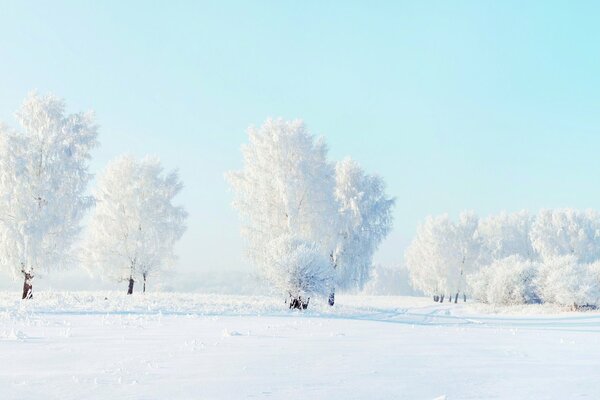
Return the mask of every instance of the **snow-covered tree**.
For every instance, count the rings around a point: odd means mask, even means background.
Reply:
[[[273,240],[264,248],[265,256],[268,260],[265,264],[263,272],[267,275],[270,281],[275,287],[289,295],[290,301],[290,308],[306,308],[311,294],[325,294],[331,287],[333,271],[329,259],[315,242],[308,242],[289,235],[284,235]]]
[[[282,249],[276,249],[277,245],[287,246],[290,241],[281,238],[293,238],[293,243],[304,243],[302,249],[309,248],[322,254],[316,259],[331,258],[336,244],[338,225],[337,204],[334,197],[335,177],[333,166],[327,161],[327,148],[322,139],[317,139],[309,133],[302,121],[290,121],[268,119],[259,129],[249,129],[249,143],[242,148],[244,162],[243,169],[226,175],[234,191],[234,206],[240,213],[243,225],[242,233],[247,242],[248,255],[250,259],[277,288],[281,279],[279,274],[273,274],[273,267],[284,267],[280,264],[271,265],[273,258],[266,249],[281,255]],[[293,270],[298,279],[288,279],[290,283],[305,279],[301,275],[308,271],[298,268]],[[290,291],[292,297],[296,293],[305,292],[308,296],[310,289],[298,287]],[[284,273],[291,270],[286,267]]]
[[[395,202],[385,194],[385,183],[380,177],[366,174],[356,162],[348,158],[336,164],[336,179],[335,196],[338,202],[340,220],[337,247],[334,253],[334,262],[336,273],[336,284],[343,289],[361,289],[368,280],[372,269],[372,258],[378,246],[391,230],[392,224],[392,208]]]
[[[600,214],[592,210],[582,211],[571,209],[556,209],[552,210],[543,210],[539,212],[532,226],[530,235],[533,246],[543,259],[569,255],[574,255],[579,262],[589,263],[600,259]]]
[[[537,256],[530,239],[530,233],[533,220],[527,211],[521,211],[520,212],[510,213],[503,212],[497,215],[493,215],[479,221],[477,231],[477,235],[481,243],[481,249],[479,263],[482,265],[488,265],[495,261],[504,259],[511,256],[520,256],[521,258],[535,260]]]
[[[539,267],[537,263],[526,258],[516,255],[512,255],[505,258],[495,260],[488,266],[481,268],[480,270],[468,277],[468,281],[471,293],[473,298],[484,303],[499,305],[514,305],[540,302],[539,293],[536,285],[537,273]]]
[[[441,295],[442,302],[445,294],[455,295],[455,303],[460,292],[465,296],[466,282],[466,276],[477,270],[480,245],[475,235],[478,222],[478,218],[474,214],[466,212],[460,214],[458,222],[453,221],[446,215],[426,218],[425,222],[418,227],[416,237],[406,250],[405,257],[406,265],[409,270],[412,285],[417,289],[431,295],[436,299]]]
[[[85,212],[93,203],[91,198],[85,195],[86,187],[91,177],[88,171],[90,152],[97,144],[97,130],[92,113],[65,114],[65,102],[52,95],[41,96],[34,93],[29,95],[16,115],[22,130],[12,131],[5,127],[0,129],[0,266],[16,279],[20,275],[24,276],[23,298],[30,298],[32,294],[32,279],[36,273],[70,265],[76,260],[72,254],[73,244],[80,230],[80,222]]]
[[[537,285],[539,288],[541,298],[544,302],[576,307],[591,305],[600,305],[600,281],[598,281],[597,268],[595,264],[580,263],[575,255],[571,254],[562,256],[550,256],[545,258],[538,272]]]
[[[139,161],[131,156],[121,156],[110,163],[100,177],[94,192],[96,205],[90,221],[86,242],[87,267],[93,272],[100,271],[102,275],[115,280],[128,282],[128,294],[132,294],[135,280],[142,278],[145,293],[147,278],[174,264],[174,245],[184,233],[187,214],[181,206],[175,206],[172,201],[182,188],[177,172],[164,173],[160,161],[153,157],[147,157]]]

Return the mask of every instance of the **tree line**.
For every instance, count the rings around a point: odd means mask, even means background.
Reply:
[[[93,177],[89,170],[92,150],[98,146],[98,129],[93,112],[66,114],[65,101],[54,96],[31,93],[16,114],[19,129],[0,126],[0,266],[14,278],[23,277],[23,299],[32,298],[35,274],[81,265],[92,273],[126,284],[128,294],[133,293],[135,282],[141,282],[143,292],[149,278],[172,265],[176,257],[172,248],[184,233],[187,212],[172,202],[183,186],[176,171],[165,172],[158,158],[148,157],[139,160],[129,155],[121,155],[105,166],[89,196],[88,186]],[[242,233],[247,243],[247,255],[274,289],[289,295],[289,308],[307,309],[311,295],[325,295],[334,305],[336,288],[349,290],[362,288],[370,277],[374,252],[391,229],[394,200],[385,194],[385,184],[381,177],[366,173],[352,158],[333,163],[327,159],[328,149],[323,139],[311,135],[302,122],[269,119],[260,128],[248,130],[249,142],[243,148],[244,166],[242,170],[225,174],[234,192],[234,207],[239,211],[242,222]],[[91,215],[86,226],[82,226],[83,218],[89,211]]]
[[[427,217],[417,230],[416,236],[405,252],[405,259],[413,286],[440,301],[451,298],[456,302],[461,294],[465,300],[468,293],[479,301],[492,304],[506,305],[540,303],[551,303],[576,308],[594,308],[600,305],[600,213],[594,210],[554,209],[544,209],[534,216],[525,211],[493,215],[481,220],[472,212],[461,213],[456,221],[446,215]]]

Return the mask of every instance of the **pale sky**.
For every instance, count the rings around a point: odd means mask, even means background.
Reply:
[[[185,187],[178,200],[189,211],[188,230],[178,247],[182,273],[245,269],[239,223],[223,173],[241,166],[240,145],[246,141],[246,128],[269,117],[302,118],[313,133],[326,137],[332,161],[350,156],[387,181],[389,194],[397,198],[394,229],[376,256],[376,262],[392,266],[402,263],[404,249],[425,215],[471,209],[483,216],[500,211],[552,207],[600,208],[600,156],[600,2],[441,1],[386,1],[366,2],[338,1],[187,2],[113,1],[0,1],[0,119],[14,126],[12,115],[29,91],[50,92],[66,99],[69,112],[94,109],[99,123],[101,147],[94,153],[93,172],[98,174],[109,160],[122,153],[159,155],[167,168],[179,168]]]

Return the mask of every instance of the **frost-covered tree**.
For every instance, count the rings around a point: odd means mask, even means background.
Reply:
[[[337,246],[334,255],[334,262],[336,273],[336,284],[343,289],[362,289],[369,278],[372,268],[372,258],[378,246],[391,230],[392,224],[392,208],[395,202],[385,194],[385,183],[380,177],[366,174],[356,162],[348,158],[336,164],[336,179],[335,196],[338,202],[340,221]]]
[[[99,271],[104,276],[114,280],[128,282],[128,295],[133,292],[134,282],[138,279],[142,279],[144,292],[149,277],[172,265],[175,259],[174,245],[184,233],[187,214],[182,207],[173,204],[173,200],[183,187],[176,171],[165,174],[159,160],[153,157],[147,157],[139,161],[131,156],[121,156],[110,163],[100,177],[94,192],[96,205],[89,224],[86,241],[87,266],[92,272]]]
[[[455,295],[454,301],[457,301],[459,293],[465,295],[466,283],[466,276],[477,269],[480,246],[475,234],[478,222],[478,218],[474,214],[465,212],[460,215],[457,222],[452,221],[447,215],[426,218],[425,222],[418,227],[416,237],[406,250],[405,257],[406,265],[409,270],[412,285],[417,289],[434,296],[434,300],[440,298],[442,302],[445,294]]]
[[[543,210],[539,212],[531,228],[531,241],[535,250],[541,255],[543,259],[569,255],[573,255],[580,262],[588,263],[598,260],[600,256],[600,214],[592,210],[582,211],[571,209],[556,209],[552,210]]]
[[[535,261],[516,255],[511,256],[493,261],[490,266],[485,266],[475,273],[468,277],[468,281],[471,293],[474,299],[486,303],[497,305],[512,305],[534,303],[539,303],[540,301],[538,289],[536,285],[537,273],[539,266]]]
[[[331,287],[333,271],[329,259],[315,242],[308,242],[289,235],[285,235],[271,241],[265,248],[265,256],[268,260],[263,267],[272,285],[290,295],[290,308],[307,308],[311,294],[324,294]]]
[[[66,114],[64,101],[52,95],[41,96],[34,93],[27,97],[16,117],[21,127],[17,132],[4,127],[0,129],[0,266],[16,279],[20,275],[24,277],[23,298],[30,298],[32,294],[32,279],[37,272],[47,271],[72,264],[75,258],[72,253],[73,245],[81,229],[80,224],[83,215],[93,203],[91,198],[85,195],[86,187],[91,177],[88,171],[90,152],[97,144],[97,130],[92,113]]]
[[[234,206],[240,213],[242,220],[242,234],[247,242],[248,257],[260,269],[267,280],[280,289],[281,274],[288,275],[287,282],[303,282],[321,274],[314,271],[322,271],[320,262],[311,263],[311,268],[298,268],[284,267],[282,263],[272,264],[273,256],[268,253],[282,254],[284,250],[276,248],[283,245],[285,250],[291,241],[281,238],[293,238],[292,243],[303,243],[298,251],[305,255],[309,252],[321,252],[315,259],[331,258],[336,244],[338,225],[337,205],[334,196],[335,178],[333,166],[327,161],[327,147],[322,139],[317,139],[309,133],[302,121],[290,121],[268,119],[259,129],[248,129],[249,143],[243,147],[243,169],[226,175],[234,191]],[[292,301],[299,301],[295,296],[299,293],[311,294],[311,285],[287,289]],[[274,268],[281,268],[283,272],[274,273]]]
[[[539,269],[537,281],[541,298],[544,302],[576,307],[591,305],[600,305],[600,281],[598,281],[597,268],[596,264],[580,263],[575,255],[571,254],[562,256],[550,256],[545,258]]]
[[[503,212],[497,215],[493,215],[479,221],[477,232],[477,236],[481,242],[481,249],[479,263],[482,265],[488,265],[495,261],[504,259],[511,256],[518,256],[524,259],[536,259],[537,255],[532,245],[530,238],[531,227],[533,220],[527,211],[519,211],[521,212],[509,213]]]
[[[428,293],[438,293],[445,288],[455,286],[457,281],[448,280],[449,265],[457,264],[445,262],[457,257],[461,249],[471,249],[464,254],[480,255],[466,257],[473,273],[466,273],[471,292],[478,301],[494,304],[517,304],[543,302],[575,307],[599,306],[600,297],[600,213],[592,210],[582,211],[567,209],[543,210],[533,219],[524,211],[510,214],[504,213],[480,220],[471,241],[472,223],[468,222],[459,229],[460,223],[455,226],[446,217],[430,218],[418,230],[417,237],[405,254],[412,281],[416,287]]]

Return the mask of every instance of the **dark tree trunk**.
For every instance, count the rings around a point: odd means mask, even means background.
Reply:
[[[454,301],[455,305],[456,304],[458,300],[459,293],[456,293]]]
[[[444,301],[445,295],[442,294],[440,298],[440,303],[443,303]]]
[[[22,299],[30,299],[33,297],[32,290],[32,281],[33,277],[32,273],[28,272],[23,272],[24,276],[24,283],[23,288]]]
[[[463,301],[466,302],[467,296],[466,298],[466,294],[463,294]]]
[[[332,306],[335,304],[335,289],[332,289],[328,299],[328,303],[331,307]]]
[[[147,275],[145,274],[143,274],[143,293],[145,293],[146,289],[146,285]]]
[[[434,295],[433,298],[434,302],[438,302],[439,301],[439,297],[438,295]]]
[[[307,309],[310,299],[311,298],[309,298],[304,302],[301,296],[300,297],[294,298],[290,297],[290,301],[289,306],[290,309],[295,309],[302,310]]]
[[[129,281],[127,294],[130,295],[133,293],[134,283],[135,282],[132,276],[131,278],[130,276]]]

